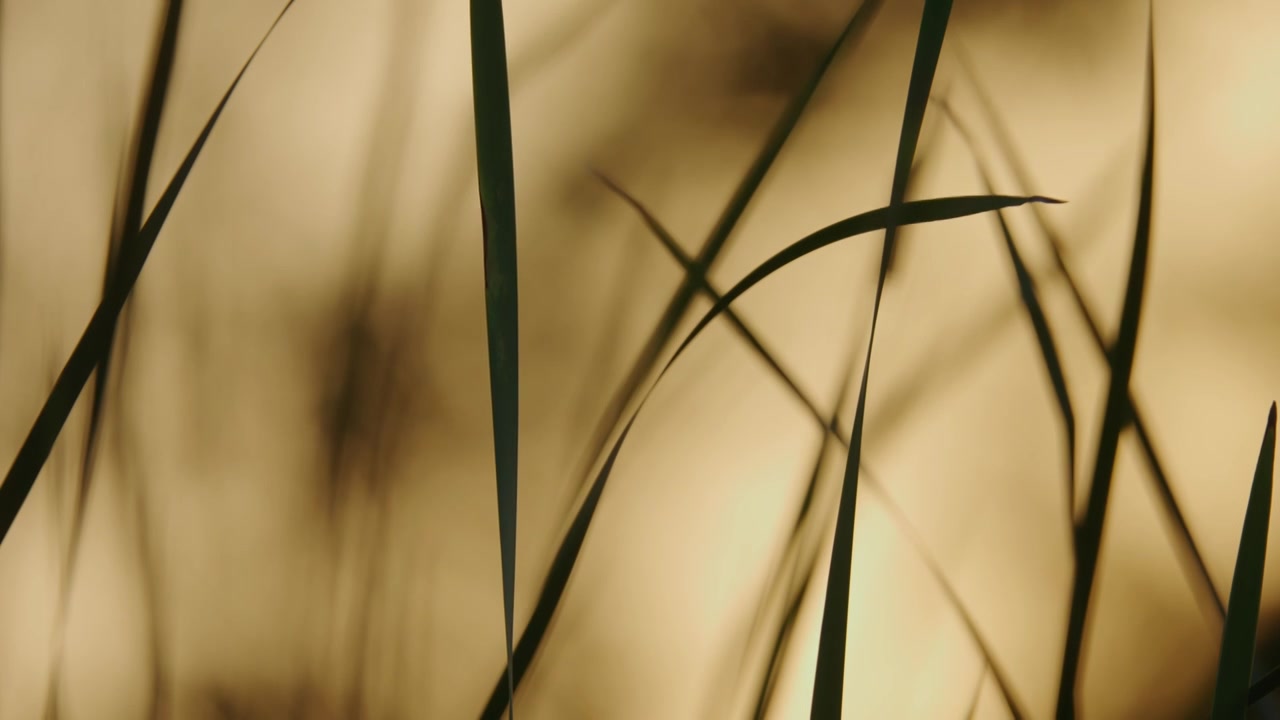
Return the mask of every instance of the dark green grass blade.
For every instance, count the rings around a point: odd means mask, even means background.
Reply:
[[[661,380],[696,337],[736,299],[760,282],[779,270],[811,253],[845,239],[883,230],[891,223],[901,226],[947,220],[1034,202],[1056,203],[1060,201],[1042,197],[962,196],[908,202],[893,210],[883,207],[836,222],[813,233],[783,249],[754,270],[724,294],[700,320],[678,347],[634,410],[607,455],[558,549],[527,626],[515,648],[515,662],[526,668],[546,632],[565,589],[617,456],[646,401]],[[491,700],[481,717],[488,719],[500,717],[502,699],[497,700],[497,715],[489,714],[496,701]]]
[[[1231,589],[1219,660],[1212,715],[1213,720],[1237,720],[1245,717],[1245,711],[1250,702],[1250,686],[1264,575],[1266,548],[1270,516],[1276,441],[1277,410],[1274,401],[1270,409],[1245,515]]]
[[[801,89],[791,100],[772,128],[762,148],[734,192],[695,258],[695,263],[703,275],[709,274],[724,247],[807,108],[818,87],[836,58],[844,48],[855,49],[881,7],[883,0],[864,0]],[[608,440],[645,380],[651,373],[685,315],[698,290],[696,283],[687,275],[666,307],[638,356],[607,406],[589,441],[584,473],[588,473],[602,453]]]
[[[738,332],[803,403],[825,432],[794,526],[786,556],[791,557],[798,549],[794,542],[809,516],[815,494],[818,477],[827,447],[827,438],[833,438],[847,450],[850,441],[839,433],[836,414],[824,420],[814,401],[805,393],[730,307],[724,313]],[[885,489],[879,488],[864,462],[862,471],[868,475],[869,486],[878,488],[891,509],[891,513],[957,611],[990,666],[996,668],[994,659],[977,628],[940,568],[931,559],[924,545],[902,511],[892,502]],[[598,174],[599,180],[635,210],[652,232],[687,272],[697,273],[692,261],[658,219],[641,203],[608,178]],[[805,585],[793,598],[784,615],[783,624],[774,640],[765,677],[756,705],[756,717],[766,711],[773,680],[780,666],[782,653],[804,594]],[[1013,716],[1019,718],[1024,716],[1003,674],[996,670],[994,676]],[[716,303],[723,296],[699,273],[697,278],[701,289]],[[843,377],[846,381],[836,398],[845,398],[852,375],[854,359],[850,356]],[[815,558],[809,558],[809,570],[803,577],[809,577]]]
[[[889,222],[886,227],[868,341],[838,511],[822,619],[810,717],[816,720],[840,720],[842,713],[843,687],[848,618],[849,587],[852,569],[852,552],[856,503],[867,390],[879,310],[895,242],[898,223]],[[889,207],[896,210],[904,201],[911,168],[951,10],[951,0],[926,0],[919,32],[898,149]]]
[[[503,587],[504,613],[510,717],[514,718],[513,654],[518,452],[518,303],[516,221],[512,136],[504,27],[501,0],[472,0],[470,7],[473,86],[478,177],[483,230],[486,310]]]
[[[1068,526],[1075,531],[1075,478],[1076,426],[1067,383],[1055,340],[1039,297],[1037,284],[1022,258],[1003,214],[997,210],[995,217],[1018,282],[1022,303],[1034,330],[1044,364],[1057,400],[1065,434],[1067,459],[1066,470],[1066,504],[1068,515]],[[955,114],[945,100],[939,100],[937,105],[968,147],[975,147],[972,136],[966,126]],[[993,184],[986,166],[975,153],[973,158],[985,192],[994,194]]]
[[[1153,27],[1149,17],[1147,61],[1146,136],[1139,203],[1132,255],[1117,338],[1110,351],[1110,381],[1085,514],[1076,535],[1076,565],[1057,706],[1057,719],[1064,720],[1076,718],[1075,692],[1089,609],[1120,435],[1130,415],[1129,388],[1137,342],[1148,263],[1154,190],[1155,124],[1155,89]]]
[[[139,276],[159,233],[209,136],[232,94],[254,58],[295,0],[288,0],[238,73],[216,107],[138,234],[136,242],[122,252],[119,263],[119,281],[111,293],[100,302],[62,371],[17,455],[0,490],[0,543],[6,536],[51,450],[75,403],[111,339],[108,331],[118,319],[123,307]]]
[[[1131,391],[1128,399],[1132,423],[1166,520],[1177,538],[1175,545],[1181,553],[1183,570],[1206,617],[1215,621],[1220,629],[1227,608],[1212,580],[1207,567],[1174,494],[1162,461],[1148,430],[1143,413]],[[1032,214],[1049,245],[1056,268],[1066,282],[1076,306],[1086,322],[1099,353],[1106,357],[1110,354],[1096,318],[1066,262],[1064,244],[1037,206],[1032,206]],[[963,53],[957,53],[962,68],[974,89],[983,112],[1003,155],[1009,163],[1019,188],[1031,187],[1029,175],[1013,145],[1010,134],[997,113],[992,100],[981,85],[977,76]],[[976,155],[977,149],[971,146]]]

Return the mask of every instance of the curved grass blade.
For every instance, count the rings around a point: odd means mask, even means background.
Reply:
[[[109,331],[117,321],[164,223],[217,121],[235,89],[266,40],[295,1],[288,0],[233,80],[137,235],[137,241],[122,248],[119,261],[119,281],[99,304],[55,384],[15,458],[0,490],[0,543],[6,536],[31,489],[76,401],[111,340]]]
[[[1000,196],[961,196],[907,202],[894,209],[883,207],[839,221],[814,232],[780,251],[755,269],[725,293],[699,321],[678,347],[639,402],[613,444],[562,540],[540,592],[530,619],[515,649],[515,662],[527,667],[546,632],[565,589],[617,456],[645,404],[661,380],[697,336],[735,300],[764,279],[795,261],[832,244],[856,236],[884,230],[890,224],[901,226],[947,220],[1035,202],[1060,203],[1061,201],[1039,196],[1022,197]],[[491,698],[482,717],[488,719],[501,717],[501,699],[495,701]],[[498,707],[496,715],[489,714],[496,703]]]
[[[509,716],[514,720],[513,636],[516,547],[519,398],[517,245],[511,119],[502,5],[500,0],[471,0],[471,42],[477,166],[483,234],[486,311],[503,588]]]
[[[879,310],[896,240],[897,222],[889,222],[886,227],[868,341],[838,511],[822,619],[810,717],[816,720],[840,720],[842,713],[844,670],[847,635],[849,592],[857,492],[868,382]],[[917,41],[901,132],[889,206],[892,211],[902,205],[927,105],[951,10],[952,0],[926,0]]]
[[[781,151],[799,123],[819,85],[838,55],[846,46],[855,49],[883,4],[883,0],[863,0],[805,84],[791,100],[772,128],[763,146],[737,187],[695,258],[695,263],[703,275],[708,274]],[[685,315],[697,292],[697,285],[686,275],[618,389],[608,404],[589,441],[585,462],[584,481],[606,446],[608,440],[644,382],[651,373]]]
[[[807,484],[805,494],[793,525],[793,530],[784,558],[793,558],[799,551],[798,540],[812,509],[820,471],[826,452],[828,438],[833,438],[848,451],[849,441],[839,432],[837,411],[828,419],[823,418],[815,403],[798,385],[732,309],[728,307],[724,314],[741,335],[810,411],[811,415],[825,432]],[[962,619],[989,667],[994,669],[994,678],[1014,718],[1024,716],[993,656],[957,594],[928,552],[924,544],[906,516],[863,463],[862,468],[869,486],[879,491],[896,521]],[[781,664],[783,651],[808,586],[806,581],[794,594],[784,614],[783,623],[775,637],[764,678],[756,703],[755,717],[762,718],[767,709],[773,681]],[[647,208],[606,176],[597,174],[601,182],[631,206],[665,247],[688,273],[697,273],[696,267],[671,234]],[[841,400],[846,397],[855,362],[851,355],[842,374],[843,383],[836,397]],[[701,273],[695,275],[701,289],[714,302],[720,301],[721,295]],[[810,578],[816,559],[810,557],[803,578]]]
[[[1215,619],[1220,630],[1227,608],[1215,585],[1174,494],[1163,463],[1148,430],[1143,411],[1131,391],[1128,400],[1132,423],[1166,520],[1176,537],[1175,545],[1181,552],[1183,570],[1207,618]],[[1066,282],[1079,312],[1085,320],[1099,353],[1109,358],[1108,343],[1103,337],[1096,318],[1066,262],[1064,244],[1037,206],[1032,206],[1032,214],[1049,245],[1056,268]],[[980,83],[964,53],[956,52],[960,67],[968,77],[996,141],[1009,164],[1019,188],[1031,187],[1029,175],[1013,146],[1011,135],[997,113],[992,100]],[[970,149],[976,153],[976,148],[971,144]]]
[[[1068,526],[1075,531],[1075,480],[1076,426],[1067,383],[1055,340],[1040,300],[1036,281],[1029,271],[1018,250],[1010,229],[1001,212],[997,211],[995,216],[1018,282],[1022,303],[1034,330],[1044,364],[1056,397],[1065,432],[1067,461],[1066,470],[1066,504],[1068,515]],[[939,99],[938,106],[969,148],[975,147],[972,136],[966,126],[955,114],[947,101]],[[991,177],[984,163],[974,153],[974,161],[985,192],[994,194]]]
[[[1245,515],[1233,578],[1219,661],[1211,720],[1237,720],[1245,717],[1245,711],[1250,702],[1250,685],[1263,583],[1275,460],[1277,412],[1274,401],[1270,409]]]
[[[1057,705],[1057,720],[1071,720],[1076,714],[1075,688],[1084,641],[1089,604],[1092,593],[1120,435],[1131,413],[1129,405],[1130,384],[1141,314],[1149,254],[1154,189],[1155,91],[1153,21],[1149,14],[1147,60],[1146,136],[1143,167],[1134,241],[1118,334],[1109,354],[1110,380],[1085,516],[1076,533],[1076,565]]]

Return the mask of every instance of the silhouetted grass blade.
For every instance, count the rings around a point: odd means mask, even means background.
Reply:
[[[898,222],[893,218],[887,223],[865,359],[839,504],[823,612],[810,717],[816,720],[840,720],[842,712],[844,671],[847,634],[849,592],[857,490],[868,383],[879,309],[894,247]],[[898,149],[889,208],[895,211],[904,201],[912,164],[951,10],[951,0],[926,0],[919,31]]]
[[[1055,340],[1040,300],[1036,281],[1029,271],[1015,243],[1010,229],[1002,213],[997,210],[995,217],[1018,283],[1022,303],[1034,330],[1041,355],[1057,400],[1066,438],[1066,495],[1069,526],[1074,534],[1075,524],[1075,461],[1076,433],[1075,420],[1067,383]],[[970,131],[959,119],[945,100],[939,100],[938,106],[969,148],[975,147]],[[994,194],[990,173],[975,152],[974,159],[985,193]]]
[[[737,187],[693,261],[703,275],[708,274],[781,151],[799,123],[821,81],[844,46],[856,47],[880,9],[883,0],[864,0],[845,26],[805,84],[790,101],[772,128],[763,146]],[[611,399],[593,433],[588,450],[585,473],[594,464],[627,408],[650,373],[685,315],[697,292],[697,284],[686,276],[661,315],[659,320],[617,391]]]
[[[99,304],[43,406],[0,488],[0,543],[4,539],[31,489],[80,393],[111,340],[110,332],[137,280],[157,237],[211,132],[235,89],[260,49],[295,0],[288,0],[238,73],[216,107],[138,234],[136,244],[122,249],[119,264],[119,282]]]
[[[471,45],[478,177],[483,231],[486,310],[503,587],[510,717],[514,718],[514,679],[511,671],[513,656],[516,543],[519,400],[517,244],[512,139],[504,27],[501,0],[471,0]]]
[[[1274,401],[1271,406],[1246,510],[1231,589],[1219,660],[1212,715],[1213,720],[1239,720],[1243,718],[1250,699],[1250,686],[1264,576],[1266,548],[1270,517],[1276,442],[1277,409]]]
[[[1149,17],[1147,63],[1146,135],[1143,167],[1134,241],[1118,333],[1109,355],[1110,380],[1085,515],[1076,535],[1076,564],[1057,706],[1057,720],[1069,720],[1075,717],[1075,690],[1085,634],[1088,613],[1120,435],[1130,415],[1129,386],[1137,343],[1149,253],[1154,187],[1155,94],[1153,22]]]

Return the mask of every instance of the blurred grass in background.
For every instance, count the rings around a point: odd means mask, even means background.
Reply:
[[[17,458],[0,490],[0,570],[12,591],[0,598],[0,717],[501,717],[513,685],[520,718],[816,717],[1186,717],[1235,717],[1270,686],[1274,654],[1276,591],[1265,584],[1275,408],[1254,471],[1259,411],[1279,394],[1275,224],[1267,199],[1280,155],[1266,122],[1280,102],[1265,70],[1279,59],[1265,29],[1277,12],[1257,2],[1157,4],[1149,37],[1145,2],[790,3],[731,0],[483,4],[299,2],[273,27],[284,4],[2,2],[0,16],[0,438]],[[1035,192],[1070,202],[1020,207]],[[231,83],[266,32],[262,55]]]

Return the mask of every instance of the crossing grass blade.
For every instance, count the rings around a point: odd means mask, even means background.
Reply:
[[[805,83],[788,104],[773,126],[762,147],[738,185],[694,259],[702,275],[708,275],[786,143],[794,132],[820,84],[838,55],[844,50],[852,51],[861,40],[883,4],[883,0],[863,0]],[[666,307],[593,431],[585,457],[584,483],[626,410],[655,366],[687,312],[697,293],[697,285],[687,275]]]
[[[1029,271],[1014,241],[1012,233],[1002,213],[997,210],[995,217],[1018,283],[1021,301],[1033,328],[1045,367],[1057,400],[1066,440],[1066,505],[1068,516],[1068,527],[1075,531],[1075,482],[1076,424],[1065,375],[1054,337],[1041,303],[1036,280]],[[974,147],[973,139],[966,125],[958,118],[945,100],[938,100],[938,106],[953,127],[969,147]],[[985,193],[994,194],[991,177],[984,163],[974,153],[974,159]]]
[[[160,123],[172,75],[183,5],[182,0],[168,0],[161,29],[138,132],[133,141],[133,158],[127,174],[128,182],[123,208],[117,206],[110,233],[102,292],[103,300],[118,281],[118,259],[127,243],[135,243],[142,225],[147,185],[160,127]],[[112,374],[112,358],[116,326],[113,322],[106,332],[108,337],[103,355],[94,373],[89,416],[81,459],[79,482],[72,515],[68,555],[65,562],[58,611],[58,622],[64,624],[79,554],[87,505],[91,492],[94,466],[105,406],[106,392]],[[61,677],[61,647],[56,652],[49,675],[46,707],[49,718],[57,718],[60,712],[58,691]],[[157,696],[163,692],[161,679],[160,638],[152,637],[153,691],[151,698],[152,710],[148,715],[154,716],[162,700]],[[130,304],[123,309],[125,327],[123,343],[127,344]],[[145,591],[149,597],[154,595],[154,587],[147,581]]]
[[[501,0],[472,0],[470,5],[472,69],[478,180],[482,221],[486,312],[503,589],[509,717],[514,720],[514,694],[513,657],[518,469],[519,402],[517,236],[509,88],[503,16]]]
[[[1245,712],[1250,702],[1250,687],[1263,582],[1272,492],[1276,442],[1277,409],[1274,401],[1271,406],[1246,510],[1231,589],[1219,660],[1211,720],[1238,720],[1245,717]]]
[[[1145,415],[1131,391],[1128,400],[1131,413],[1131,421],[1166,521],[1175,536],[1175,545],[1181,556],[1183,569],[1206,618],[1219,629],[1225,617],[1226,607],[1223,598],[1218,592],[1175,496],[1164,464],[1149,431]],[[1098,352],[1105,357],[1109,357],[1108,342],[1104,339],[1097,320],[1065,259],[1065,248],[1062,240],[1050,225],[1038,206],[1032,206],[1032,215],[1047,242],[1057,270],[1066,282],[1079,313],[1085,320]],[[1009,163],[1018,187],[1024,189],[1031,186],[1029,175],[1013,145],[1011,136],[995,109],[993,101],[982,86],[978,76],[963,52],[957,52],[958,64],[974,89],[978,102],[1004,158]],[[970,144],[971,151],[977,154],[977,148]]]
[[[721,296],[682,341],[625,423],[590,486],[555,555],[529,620],[514,651],[515,661],[526,668],[549,628],[552,617],[564,593],[617,457],[646,402],[662,379],[687,348],[710,323],[726,311],[732,302],[760,282],[799,259],[842,240],[883,230],[890,224],[902,226],[947,220],[1035,202],[1058,203],[1062,201],[1039,196],[1020,197],[1004,196],[961,196],[907,202],[896,208],[882,207],[833,223],[789,245],[756,268]],[[480,716],[486,720],[501,717],[502,700],[491,698]]]
[[[1057,704],[1057,720],[1072,720],[1076,715],[1075,692],[1089,609],[1120,436],[1130,416],[1130,384],[1142,308],[1150,244],[1154,189],[1155,125],[1155,85],[1153,20],[1149,15],[1148,24],[1146,122],[1144,157],[1134,241],[1118,333],[1109,355],[1110,379],[1085,515],[1076,533],[1076,564]]]
[[[233,80],[214,110],[137,235],[137,241],[122,248],[118,268],[118,282],[99,304],[58,377],[49,395],[14,460],[0,489],[0,543],[6,537],[48,456],[76,401],[111,341],[110,329],[115,325],[166,220],[176,200],[217,121],[249,66],[295,0],[288,0]]]
[[[822,619],[811,711],[813,720],[840,720],[842,714],[843,688],[848,619],[849,587],[852,569],[852,551],[866,399],[878,315],[886,279],[893,256],[898,224],[890,221],[886,227],[868,341],[839,504]],[[951,0],[926,0],[917,41],[892,186],[889,209],[894,210],[904,203],[907,185],[951,10]]]

